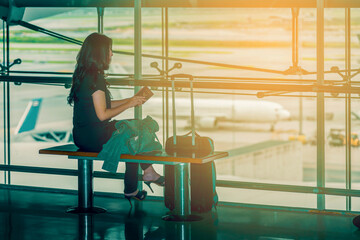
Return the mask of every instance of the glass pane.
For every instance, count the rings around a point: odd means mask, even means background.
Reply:
[[[257,190],[241,189],[221,188],[217,188],[219,196],[219,201],[232,202],[236,202],[248,204],[271,205],[275,206],[298,207],[308,208],[312,208],[316,207],[316,195],[314,194],[291,193],[287,192],[281,192],[271,191]]]
[[[131,55],[125,55],[120,53],[116,53],[116,51],[130,53],[134,54],[134,23],[133,8],[106,8],[104,18],[104,34],[105,34],[113,39],[113,56],[110,67],[108,73],[113,74],[133,74],[134,68],[134,57]]]
[[[55,168],[64,168],[77,169],[77,161],[69,160],[65,157],[46,155],[39,155],[39,149],[64,144],[72,141],[72,108],[67,104],[66,99],[69,90],[63,87],[32,84],[23,84],[20,86],[11,85],[11,128],[13,129],[11,137],[11,164],[16,165]],[[57,186],[63,188],[69,188],[67,181],[63,181],[63,176],[55,175],[31,174],[14,173],[12,176],[12,184],[23,185],[36,185],[41,184],[45,187]],[[48,177],[48,182],[43,180],[45,176]]]
[[[346,209],[346,198],[342,196],[334,196],[328,195],[325,200],[326,204],[326,209],[338,210],[342,210],[345,211]],[[357,207],[355,203],[354,207]]]
[[[106,72],[110,75],[108,79],[115,78],[123,78],[123,75],[134,75],[134,59],[133,55],[125,55],[121,53],[122,52],[134,53],[134,23],[133,9],[123,8],[110,8],[105,10],[104,23],[104,34],[105,34],[113,39],[113,55],[109,70]],[[110,89],[113,100],[118,100],[130,97],[134,95],[134,90],[132,87],[111,85]],[[134,118],[134,113],[133,109],[129,109],[114,118],[118,120],[123,119],[129,119]],[[111,76],[113,74],[116,76]]]
[[[14,65],[11,70],[18,71],[41,71],[72,72],[74,68],[76,56],[80,46],[76,44],[72,43],[20,26],[13,26],[10,31],[11,47],[11,59],[21,58],[22,62],[21,65]],[[89,33],[97,31],[97,14],[95,8],[87,8],[75,10],[73,9],[66,11],[63,9],[48,9],[50,13],[48,17],[40,17],[44,12],[44,9],[38,9],[34,8],[33,13],[36,19],[29,23],[46,29],[67,37],[73,38],[82,41]],[[36,18],[36,14],[38,14],[40,18]]]

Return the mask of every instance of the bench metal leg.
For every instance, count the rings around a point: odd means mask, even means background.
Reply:
[[[66,212],[73,213],[93,213],[93,214],[106,212],[106,210],[102,208],[96,207],[93,206],[93,161],[91,160],[78,159],[78,206],[70,208]]]
[[[197,221],[203,219],[199,216],[191,215],[191,209],[189,181],[190,178],[189,163],[182,163],[175,165],[175,173],[174,171],[175,177],[175,207],[173,211],[174,214],[168,215],[163,217],[163,220],[168,221]]]

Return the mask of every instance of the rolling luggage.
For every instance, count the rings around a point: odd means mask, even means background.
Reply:
[[[177,156],[192,157],[192,156],[199,157],[204,157],[214,152],[214,145],[213,140],[207,137],[202,137],[195,132],[194,113],[193,85],[192,84],[193,77],[191,75],[183,74],[176,74],[171,76],[172,83],[173,125],[175,140],[173,136],[166,140],[165,150],[169,155],[173,155],[176,151]],[[190,178],[191,200],[191,210],[198,212],[207,212],[217,205],[218,201],[218,196],[216,192],[216,174],[214,161],[203,164],[190,164]],[[175,90],[174,84],[175,78],[189,78],[190,82],[191,104],[191,120],[192,136],[189,136],[190,133],[180,136],[176,136],[176,122],[175,99]],[[174,166],[166,165],[165,168],[165,194],[164,192],[165,206],[172,211],[174,208],[174,201],[175,197],[174,190],[175,183],[174,182]]]

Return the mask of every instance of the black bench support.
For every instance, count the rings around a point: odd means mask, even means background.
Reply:
[[[93,160],[78,159],[78,207],[72,207],[67,210],[68,213],[90,213],[94,214],[107,212],[106,209],[98,207],[93,207]]]

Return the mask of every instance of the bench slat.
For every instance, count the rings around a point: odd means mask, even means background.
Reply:
[[[44,149],[40,149],[39,152],[39,154],[43,154],[62,155],[74,156],[91,157],[95,157],[95,159],[98,155],[98,153],[96,152],[88,152],[79,150],[79,149],[76,145],[72,144],[68,144],[66,145],[62,145]]]
[[[139,160],[150,161],[155,163],[158,162],[166,162],[187,163],[191,163],[200,164],[212,161],[221,158],[229,156],[227,152],[216,152],[208,156],[201,158],[176,157],[158,151],[156,152],[151,152],[138,154],[134,155],[128,154],[122,154],[120,159]],[[71,157],[79,157],[79,159],[84,158],[94,158],[94,160],[101,160],[97,159],[98,153],[96,152],[88,152],[79,150],[77,146],[73,144],[63,145],[39,150],[40,154],[65,155]]]

